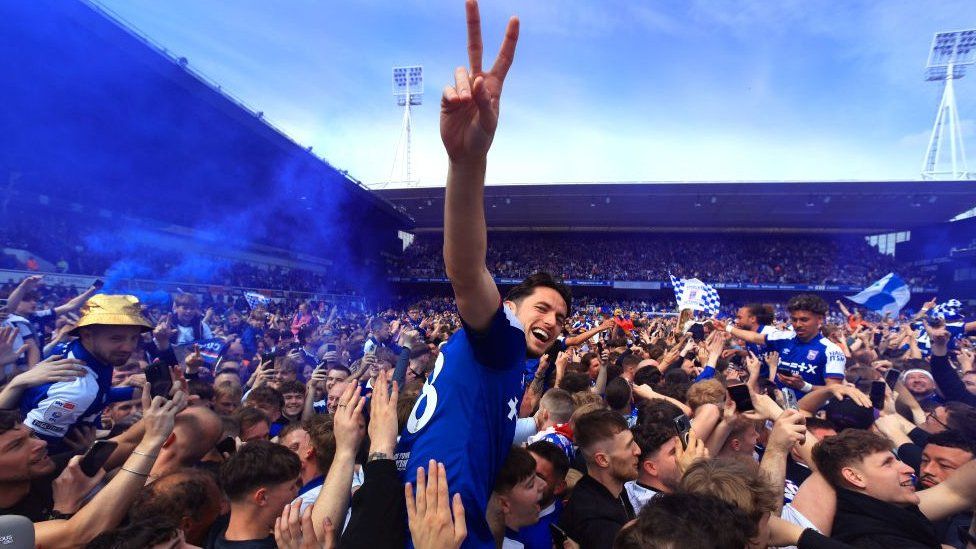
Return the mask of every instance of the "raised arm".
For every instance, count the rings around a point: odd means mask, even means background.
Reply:
[[[56,307],[54,309],[55,314],[59,316],[76,310],[81,308],[89,298],[95,294],[98,290],[95,286],[90,287],[84,292],[73,298],[64,304]]]
[[[445,86],[442,99],[440,123],[441,136],[449,159],[449,165],[445,197],[444,252],[445,269],[454,291],[459,312],[467,324],[476,330],[487,328],[500,303],[500,294],[486,266],[487,234],[483,200],[487,155],[497,127],[500,97],[504,80],[513,60],[519,31],[519,20],[513,17],[509,22],[501,49],[493,67],[488,71],[482,70],[482,45],[479,10],[476,0],[468,0],[466,6],[470,70],[458,66],[455,72],[455,86]]]
[[[748,330],[745,330],[735,327],[731,324],[727,324],[723,321],[716,319],[711,319],[712,324],[715,329],[729,332],[734,336],[747,342],[759,345],[766,345],[766,335]]]
[[[565,343],[568,347],[572,347],[580,345],[584,343],[592,337],[605,330],[611,329],[614,325],[614,321],[611,319],[607,319],[601,324],[589,330],[578,335],[566,338]]]

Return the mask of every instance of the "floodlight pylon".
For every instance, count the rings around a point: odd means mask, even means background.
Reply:
[[[968,65],[976,64],[976,29],[970,30],[937,33],[933,40],[927,65],[927,81],[943,81],[943,92],[924,159],[921,174],[923,179],[970,179],[961,126],[957,108],[954,82],[964,76]],[[946,154],[945,148],[948,148],[948,160]]]
[[[403,107],[403,113],[400,132],[394,151],[394,157],[389,179],[383,187],[391,183],[396,183],[400,185],[415,186],[419,180],[415,179],[412,170],[412,140],[411,107],[422,105],[423,97],[423,66],[418,66],[393,67],[393,93],[399,106]]]

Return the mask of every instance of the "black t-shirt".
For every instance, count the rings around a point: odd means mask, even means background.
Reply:
[[[225,540],[225,535],[229,522],[230,514],[218,517],[209,531],[206,544],[205,549],[278,549],[273,534],[263,539],[236,541]]]
[[[58,474],[53,474],[31,480],[28,494],[14,505],[8,508],[0,508],[0,515],[18,515],[28,517],[33,523],[50,520],[53,509],[53,482]]]
[[[54,509],[53,494],[53,482],[61,473],[66,466],[68,461],[74,454],[69,452],[50,457],[55,464],[54,472],[31,480],[28,494],[14,505],[8,508],[0,508],[0,515],[18,515],[27,517],[33,522],[39,522],[51,520]]]

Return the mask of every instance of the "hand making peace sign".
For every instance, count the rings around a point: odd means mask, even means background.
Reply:
[[[509,21],[501,48],[492,68],[488,71],[482,70],[482,56],[483,50],[479,9],[476,0],[466,0],[466,10],[468,37],[468,50],[470,70],[460,67],[455,70],[455,86],[445,86],[443,93],[440,124],[441,136],[449,157],[453,162],[476,161],[483,160],[491,145],[498,122],[499,102],[504,80],[513,60],[519,32],[519,19],[513,16]]]

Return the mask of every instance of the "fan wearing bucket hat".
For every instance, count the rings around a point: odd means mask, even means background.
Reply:
[[[26,426],[49,443],[49,450],[53,453],[63,449],[62,439],[73,425],[80,424],[94,424],[104,407],[112,402],[131,400],[139,397],[133,387],[111,387],[113,369],[125,364],[137,349],[142,334],[153,327],[142,315],[139,301],[134,296],[99,294],[89,299],[81,309],[82,316],[71,334],[78,338],[68,346],[67,357],[84,361],[87,374],[72,381],[45,384],[27,390],[21,397],[20,408]]]

